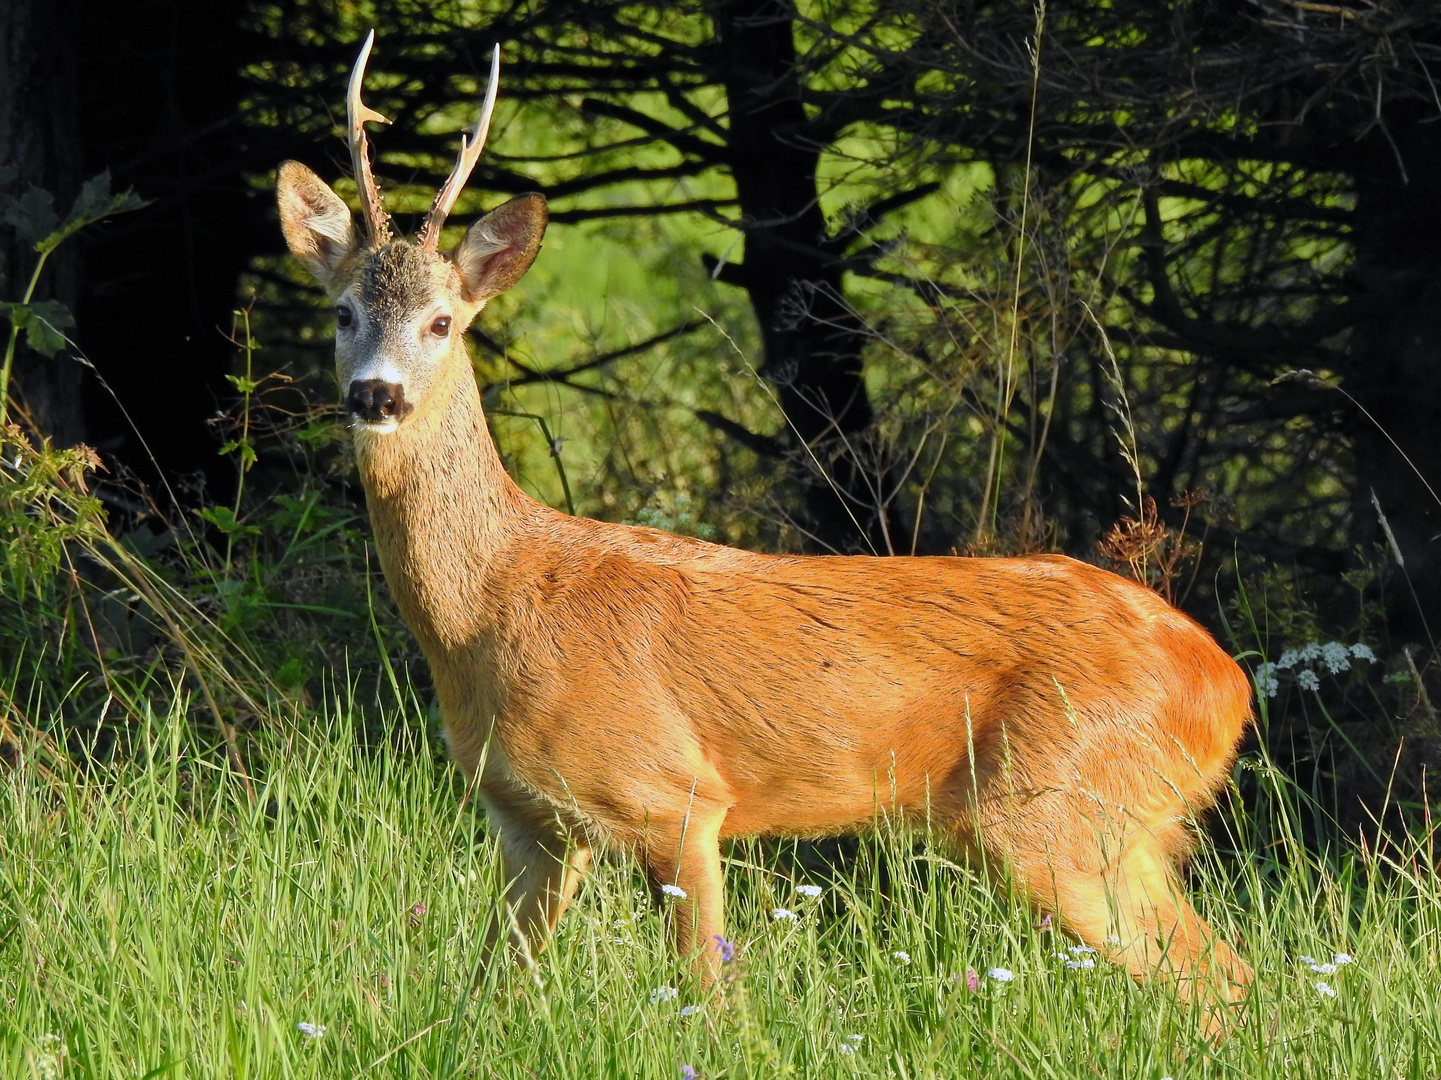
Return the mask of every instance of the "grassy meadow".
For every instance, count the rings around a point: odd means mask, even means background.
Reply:
[[[666,950],[664,930],[635,868],[617,857],[604,860],[571,909],[553,946],[530,968],[479,971],[477,963],[499,889],[498,854],[451,767],[413,723],[396,713],[379,745],[345,700],[259,736],[250,792],[219,744],[177,714],[152,717],[109,762],[83,768],[34,744],[0,775],[0,1074],[7,1078],[676,1077],[1303,1077],[1434,1078],[1441,1070],[1441,894],[1425,845],[1308,852],[1296,836],[1301,797],[1257,757],[1243,758],[1236,775],[1254,790],[1251,814],[1225,810],[1210,842],[1191,866],[1200,907],[1253,962],[1258,978],[1242,1031],[1216,1049],[1199,1039],[1197,1017],[1159,987],[1141,987],[948,859],[926,836],[881,832],[825,862],[792,845],[740,845],[729,853],[728,926],[736,948],[725,988],[700,998]]]

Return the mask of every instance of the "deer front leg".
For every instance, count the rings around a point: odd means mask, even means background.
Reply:
[[[718,836],[725,816],[725,809],[713,810],[694,807],[686,819],[668,827],[650,827],[644,840],[645,869],[653,889],[660,892],[669,920],[671,936],[678,957],[690,960],[703,988],[711,986],[719,976],[721,959],[717,941],[724,936],[724,886]],[[684,895],[666,894],[665,886],[677,887]]]
[[[502,936],[508,937],[520,960],[527,954],[534,956],[545,947],[566,907],[574,896],[593,856],[590,845],[572,835],[546,808],[509,806],[486,801],[487,817],[499,835],[506,892],[504,909],[488,934],[486,952],[488,957]]]

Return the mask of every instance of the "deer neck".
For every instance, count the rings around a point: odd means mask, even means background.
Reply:
[[[379,557],[388,583],[404,617],[429,658],[474,645],[492,625],[494,589],[487,588],[511,537],[536,506],[507,476],[488,430],[468,356],[447,364],[447,374],[410,417],[389,435],[356,430],[355,445]]]

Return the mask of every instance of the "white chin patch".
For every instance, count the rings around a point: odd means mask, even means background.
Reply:
[[[370,422],[354,417],[351,421],[351,431],[377,435],[383,435],[393,433],[399,427],[399,421],[391,418],[378,422]]]

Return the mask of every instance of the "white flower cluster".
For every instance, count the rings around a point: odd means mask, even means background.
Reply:
[[[1360,643],[1348,646],[1335,641],[1324,643],[1311,642],[1299,647],[1285,649],[1277,661],[1262,663],[1256,671],[1255,680],[1258,694],[1274,699],[1279,689],[1278,672],[1294,669],[1297,685],[1304,690],[1319,691],[1321,685],[1318,673],[1314,666],[1319,662],[1333,676],[1349,671],[1354,661],[1376,662],[1377,657],[1367,645]]]
[[[1339,968],[1353,962],[1353,957],[1345,953],[1335,953],[1331,962],[1323,962],[1309,956],[1304,955],[1298,956],[1298,962],[1305,964],[1312,973],[1324,975],[1334,974]]]
[[[1255,673],[1254,680],[1258,696],[1273,698],[1277,695],[1279,688],[1279,681],[1276,675],[1276,666],[1269,662],[1263,662],[1258,667]]]
[[[1067,952],[1055,954],[1057,958],[1062,960],[1067,968],[1071,970],[1092,970],[1095,966],[1094,955],[1097,951],[1090,946],[1082,945],[1077,945],[1069,948]]]
[[[1332,674],[1340,674],[1350,669],[1353,659],[1374,662],[1376,657],[1370,648],[1363,643],[1347,646],[1339,642],[1330,642],[1323,644],[1312,642],[1298,648],[1287,648],[1274,665],[1281,670],[1296,668],[1321,661]]]
[[[59,1080],[63,1073],[67,1050],[67,1046],[58,1034],[45,1033],[38,1040],[38,1051],[34,1063],[34,1068],[40,1080]]]
[[[1321,961],[1311,956],[1301,955],[1297,957],[1298,962],[1306,966],[1312,974],[1327,976],[1333,975],[1342,967],[1353,962],[1354,958],[1346,953],[1340,952],[1334,954],[1330,962]],[[1315,991],[1324,997],[1333,998],[1337,997],[1337,991],[1332,985],[1324,981],[1317,981],[1313,983]]]

